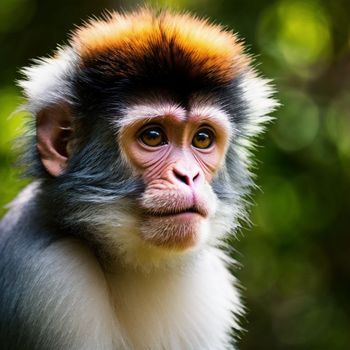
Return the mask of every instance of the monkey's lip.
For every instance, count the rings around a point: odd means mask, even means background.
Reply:
[[[148,216],[159,217],[167,217],[186,216],[198,215],[204,217],[208,216],[207,215],[207,212],[201,208],[200,208],[196,206],[192,206],[187,208],[168,210],[156,211],[149,210],[145,212]]]

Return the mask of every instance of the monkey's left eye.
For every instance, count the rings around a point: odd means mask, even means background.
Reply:
[[[197,148],[200,149],[206,149],[210,147],[213,143],[215,139],[214,133],[211,129],[207,128],[202,128],[197,131],[192,140],[192,145]]]
[[[161,128],[159,127],[153,126],[155,127],[150,127],[142,131],[139,137],[139,138],[144,144],[148,146],[155,147],[166,144],[167,140],[166,136]]]

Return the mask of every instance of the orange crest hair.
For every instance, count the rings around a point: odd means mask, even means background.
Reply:
[[[204,76],[221,84],[228,83],[249,64],[249,59],[243,53],[243,45],[232,32],[225,30],[222,26],[211,24],[207,21],[187,14],[174,14],[164,10],[158,14],[148,9],[143,9],[128,15],[113,13],[103,20],[92,20],[73,34],[72,44],[78,51],[83,66],[91,66],[96,62],[104,67],[105,73],[117,77],[139,76],[147,73],[149,62],[152,62],[161,69],[174,69],[180,71],[185,71],[194,78]]]

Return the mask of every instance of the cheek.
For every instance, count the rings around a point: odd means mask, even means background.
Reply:
[[[224,160],[225,152],[225,150],[220,148],[215,148],[212,152],[208,153],[196,152],[195,155],[195,160],[199,165],[204,175],[207,182],[210,183],[212,179],[220,168],[221,167]]]
[[[170,150],[166,147],[162,147],[158,149],[146,149],[140,145],[136,140],[126,147],[123,147],[127,161],[130,163],[137,173],[142,175],[148,177],[147,173],[157,173],[161,172],[166,165],[166,161],[168,157]]]

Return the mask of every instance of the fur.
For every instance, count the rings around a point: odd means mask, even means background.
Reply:
[[[72,43],[77,47],[82,60],[82,67],[103,63],[105,74],[109,74],[113,77],[139,77],[147,73],[150,64],[161,64],[157,67],[162,71],[175,68],[194,77],[201,75],[224,83],[233,79],[249,62],[248,58],[243,55],[243,47],[234,34],[227,31],[218,25],[209,24],[208,22],[186,14],[174,14],[164,11],[156,15],[151,10],[143,9],[130,15],[125,16],[114,12],[103,21],[93,20],[73,33]]]
[[[221,27],[187,14],[176,14],[143,9],[130,14],[113,13],[100,20],[93,20],[73,32],[68,45],[59,49],[53,57],[36,61],[35,65],[22,71],[26,77],[19,83],[28,101],[24,107],[34,118],[41,112],[61,104],[69,106],[77,134],[66,171],[55,179],[46,172],[37,153],[35,132],[31,129],[24,162],[36,181],[17,198],[0,224],[0,342],[3,349],[59,349],[178,350],[221,350],[234,348],[230,332],[240,329],[236,318],[242,311],[236,281],[228,270],[233,263],[223,247],[224,241],[239,225],[239,219],[246,219],[245,199],[253,183],[250,169],[253,138],[260,133],[276,105],[269,82],[259,77],[250,65],[251,61],[235,35]],[[202,229],[203,239],[198,246],[183,253],[148,245],[141,239],[138,230],[140,225],[137,202],[145,192],[145,183],[136,175],[117,139],[122,127],[139,119],[138,111],[150,118],[156,108],[158,113],[175,111],[186,118],[189,110],[220,119],[231,133],[224,161],[207,190],[214,211]]]

